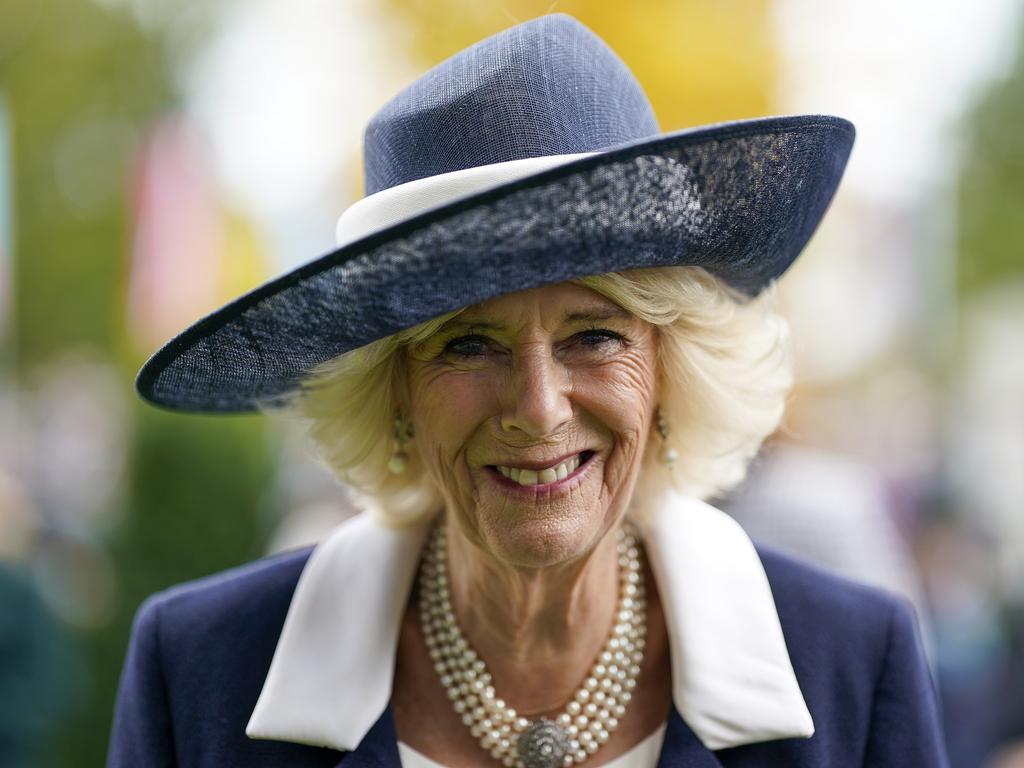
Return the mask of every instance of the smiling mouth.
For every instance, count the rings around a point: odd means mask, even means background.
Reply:
[[[524,469],[499,465],[490,465],[488,469],[499,474],[517,484],[523,486],[533,486],[549,484],[565,479],[573,474],[594,455],[594,451],[587,450],[573,456],[551,467],[539,470]]]

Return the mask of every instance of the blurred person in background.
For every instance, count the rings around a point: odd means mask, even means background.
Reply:
[[[58,735],[61,719],[66,715],[75,692],[73,688],[74,657],[66,632],[50,609],[32,577],[29,559],[37,529],[34,510],[16,480],[0,470],[0,618],[0,766],[7,768],[34,768],[40,764],[48,742]]]
[[[791,381],[784,322],[771,311],[772,285],[804,247],[835,191],[852,144],[852,126],[837,118],[810,116],[748,121],[661,135],[642,90],[623,63],[592,33],[570,17],[555,14],[514,27],[445,61],[386,104],[366,129],[366,196],[339,222],[339,249],[258,289],[194,325],[153,357],[140,374],[139,391],[154,403],[183,410],[227,412],[286,406],[305,419],[327,462],[358,492],[365,510],[313,550],[279,556],[153,596],[138,614],[121,685],[109,761],[114,766],[347,765],[463,766],[678,765],[945,765],[934,695],[910,614],[899,601],[755,546],[734,521],[702,501],[738,484],[762,440],[777,426]]]
[[[742,486],[722,502],[723,509],[733,516],[753,539],[848,578],[896,593],[910,602],[924,631],[925,648],[929,650],[928,608],[909,547],[895,521],[882,476],[870,466],[844,455],[803,445],[776,436],[759,454]]]

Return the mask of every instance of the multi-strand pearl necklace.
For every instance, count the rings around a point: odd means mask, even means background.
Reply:
[[[622,719],[632,695],[642,662],[646,631],[646,599],[642,574],[640,549],[633,529],[619,529],[618,548],[620,592],[613,630],[586,677],[566,707],[553,719],[541,718],[533,721],[522,716],[496,695],[488,669],[463,636],[452,607],[447,570],[447,548],[443,522],[435,526],[421,563],[419,581],[421,626],[430,656],[454,709],[484,750],[508,768],[559,768],[581,763],[602,748]]]

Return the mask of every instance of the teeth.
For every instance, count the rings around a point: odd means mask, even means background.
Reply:
[[[497,469],[504,477],[508,478],[521,485],[528,486],[551,483],[563,479],[577,470],[581,462],[578,454],[555,466],[538,471],[508,467],[498,465]]]

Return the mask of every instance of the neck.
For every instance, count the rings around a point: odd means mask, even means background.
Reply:
[[[526,569],[508,567],[488,557],[459,533],[454,526],[447,527],[452,603],[464,635],[489,668],[497,693],[527,718],[551,713],[563,708],[580,684],[607,639],[615,616],[619,591],[617,542],[614,530],[604,537],[591,552],[575,561],[548,568]]]

